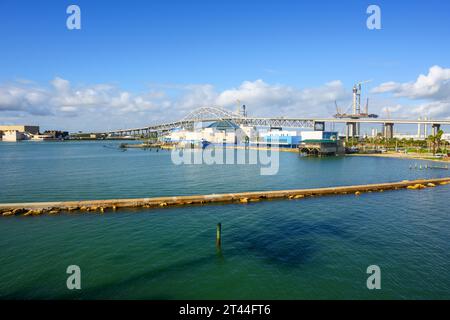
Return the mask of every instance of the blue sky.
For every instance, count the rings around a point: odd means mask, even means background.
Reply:
[[[330,1],[170,1],[100,1],[96,0],[46,1],[1,0],[0,5],[0,123],[32,121],[55,127],[63,125],[73,130],[101,129],[139,125],[176,117],[198,104],[222,102],[226,107],[233,107],[231,100],[244,100],[255,114],[293,115],[330,114],[335,97],[347,106],[352,83],[360,80],[373,79],[367,89],[379,92],[369,94],[375,110],[382,112],[384,104],[399,112],[398,117],[411,114],[418,108],[426,113],[426,104],[440,104],[429,116],[450,117],[450,107],[446,104],[448,84],[447,70],[450,66],[450,1],[360,1],[356,0]],[[439,97],[427,94],[418,95],[401,85],[413,84],[421,74],[428,75],[432,66],[440,66],[437,77]],[[382,14],[382,30],[369,30],[366,26],[366,9],[371,4],[379,4]],[[82,30],[67,30],[66,25],[66,9],[71,3],[81,7]],[[312,100],[307,90],[326,96],[328,89],[337,91],[327,99]],[[383,90],[376,89],[385,82],[394,82],[399,86]],[[106,104],[115,97],[117,107],[110,113]],[[26,98],[30,94],[41,93],[46,96],[35,100]],[[70,106],[61,111],[61,100],[70,101]],[[101,100],[84,99],[90,93]],[[325,84],[339,80],[330,88]],[[20,99],[10,93],[20,92]],[[100,115],[101,120],[89,121]],[[55,86],[55,78],[62,86]],[[104,89],[105,84],[114,88]]]

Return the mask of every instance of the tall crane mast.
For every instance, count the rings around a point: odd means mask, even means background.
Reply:
[[[359,82],[353,86],[353,113],[355,116],[361,114],[361,99],[362,85],[367,83],[371,81],[372,80],[368,80],[360,82]]]
[[[350,113],[346,112],[341,112],[343,111],[338,108],[336,100],[335,102],[336,110],[335,118],[347,118],[351,119],[370,118],[376,118],[379,116],[375,114],[369,114],[368,108],[369,100],[367,98],[366,104],[363,111],[361,109],[361,105],[362,85],[372,81],[371,80],[367,80],[356,83],[353,87],[353,93],[352,102],[350,107],[351,109]]]

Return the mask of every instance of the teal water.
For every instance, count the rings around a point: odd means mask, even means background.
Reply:
[[[152,210],[123,210],[116,213],[98,214],[64,214],[53,216],[0,218],[0,298],[51,299],[234,299],[359,299],[450,298],[450,234],[449,185],[418,191],[405,190],[389,192],[283,201]],[[258,166],[246,165],[172,165],[169,151],[119,150],[117,142],[64,142],[60,143],[0,143],[0,202],[147,197],[153,196],[299,188],[393,181],[408,179],[447,176],[448,170],[410,170],[409,166],[419,161],[358,157],[315,159],[300,158],[296,153],[281,153],[279,174],[272,176],[260,176]],[[82,290],[72,292],[66,288],[66,267],[74,264],[81,267]],[[381,290],[371,291],[366,288],[366,268],[373,263],[381,267]],[[223,236],[222,252],[217,252],[215,246],[215,225],[222,222]]]

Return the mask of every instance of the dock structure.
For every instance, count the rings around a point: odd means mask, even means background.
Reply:
[[[439,185],[443,185],[450,184],[450,177],[445,178],[427,179],[419,180],[372,184],[305,189],[247,192],[202,195],[161,197],[149,198],[127,199],[93,200],[56,202],[12,203],[0,204],[0,213],[4,216],[22,215],[31,216],[44,214],[56,214],[60,212],[96,212],[103,213],[106,211],[115,211],[120,208],[159,208],[175,206],[201,205],[219,203],[238,203],[245,204],[264,200],[287,199],[298,199],[309,197],[331,195],[340,195],[351,194],[360,195],[365,192],[381,192],[387,190],[410,189],[422,189]]]
[[[300,153],[310,155],[320,156],[324,156],[345,155],[345,149],[342,143],[342,141],[338,140],[306,140],[302,141],[298,148]]]

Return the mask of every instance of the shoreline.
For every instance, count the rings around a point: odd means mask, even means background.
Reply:
[[[379,157],[390,158],[408,160],[409,160],[431,161],[441,163],[450,164],[450,159],[447,160],[441,159],[430,158],[426,156],[422,156],[419,154],[411,154],[393,153],[389,153],[367,154],[360,154],[357,153],[353,154],[348,154],[345,156],[349,156],[370,157]]]
[[[365,153],[344,154],[341,156],[350,156],[373,157],[380,157],[400,159],[411,160],[431,161],[436,162],[450,164],[450,158],[447,160],[436,158],[431,158],[430,159],[431,155],[424,156],[424,155],[416,153],[411,153],[407,154],[403,153],[388,152],[386,153],[371,153],[363,154]],[[247,146],[239,145],[213,145],[216,147],[221,147],[225,149],[248,150],[256,150],[265,151],[277,149],[278,151],[282,152],[299,153],[298,148],[291,148],[281,147],[275,148],[264,146],[259,146],[251,145]],[[125,147],[128,148],[157,148],[169,150],[173,149],[177,149],[176,147],[171,145],[151,146],[143,144],[130,144]],[[198,147],[193,149],[199,149]]]
[[[445,178],[423,179],[411,181],[405,180],[398,182],[346,186],[330,187],[307,189],[300,189],[269,191],[243,192],[233,193],[200,195],[182,196],[172,196],[148,198],[124,199],[94,200],[72,201],[45,202],[23,203],[8,203],[0,204],[0,213],[4,216],[36,216],[44,214],[57,214],[61,212],[96,212],[103,213],[106,211],[115,211],[120,208],[152,208],[175,207],[199,205],[211,204],[215,203],[220,204],[224,204],[239,203],[244,204],[266,200],[288,200],[330,195],[345,195],[352,194],[359,196],[365,192],[381,192],[389,190],[416,189],[432,188],[437,186],[450,184],[450,177]]]

